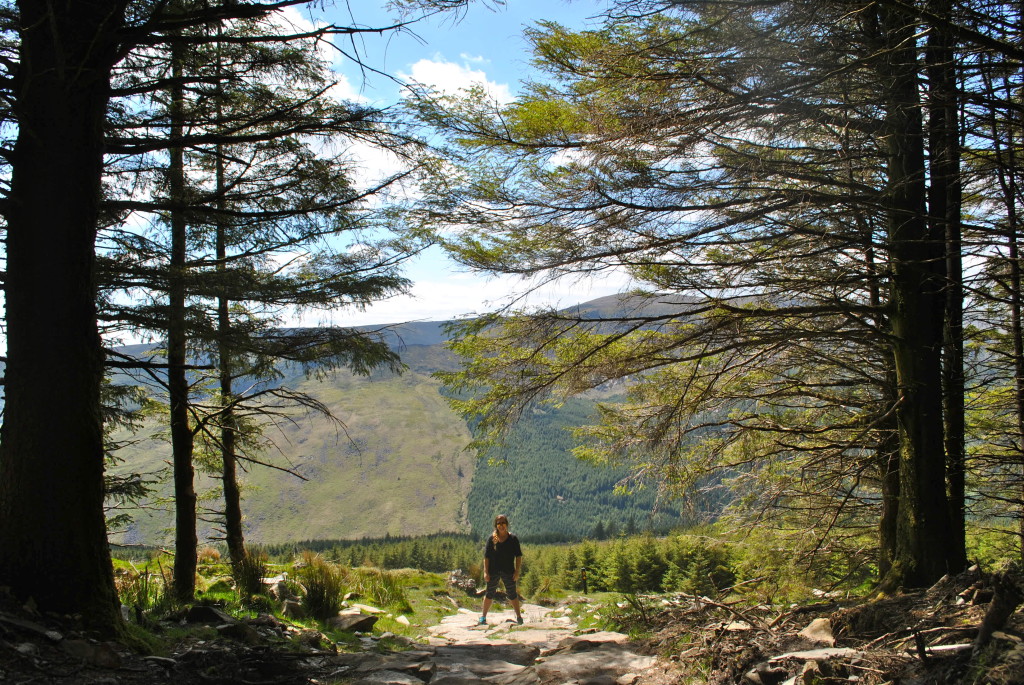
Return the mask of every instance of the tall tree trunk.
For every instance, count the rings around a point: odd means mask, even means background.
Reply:
[[[899,466],[899,448],[895,422],[887,419],[881,428],[882,438],[877,447],[879,467],[881,474],[881,512],[879,524],[879,545],[878,566],[880,578],[885,578],[891,570],[896,556],[898,529],[900,495]]]
[[[222,484],[225,510],[225,537],[232,565],[240,564],[245,558],[244,534],[242,526],[241,496],[237,478],[237,466],[236,443],[237,426],[232,406],[233,398],[233,354],[230,342],[231,337],[230,300],[225,294],[218,297],[218,346],[220,391],[223,404],[221,419]],[[222,211],[217,218],[216,250],[219,270],[223,279],[226,272],[227,248],[227,228],[224,224]],[[218,196],[218,210],[226,209],[224,195],[226,188],[222,146],[217,145],[216,154],[216,180]]]
[[[220,439],[222,460],[222,484],[224,507],[225,538],[232,566],[238,566],[245,558],[244,532],[242,525],[241,495],[237,477],[237,460],[236,447],[237,423],[233,409],[233,355],[229,289],[226,280],[229,235],[229,226],[226,221],[227,199],[227,188],[225,164],[226,147],[218,143],[215,147],[216,222],[216,246],[217,270],[220,276],[221,292],[217,301],[218,351],[219,380],[222,403]],[[217,96],[216,113],[218,121],[223,121],[223,58],[219,41],[216,55],[217,63]],[[220,40],[224,28],[218,24],[217,35]]]
[[[919,587],[931,584],[947,571],[951,560],[948,504],[946,495],[941,362],[944,274],[943,241],[930,233],[925,213],[926,198],[923,126],[917,87],[918,68],[912,18],[898,9],[883,7],[881,18],[887,49],[878,66],[888,98],[885,125],[888,162],[887,212],[891,273],[891,322],[895,368],[899,397],[896,411],[900,443],[900,503],[897,524],[896,556],[882,587]]]
[[[1024,449],[1024,325],[1022,325],[1022,310],[1021,293],[1022,281],[1020,264],[1019,233],[1017,229],[1016,213],[1011,210],[1008,220],[1007,233],[1010,290],[1009,297],[1011,335],[1013,348],[1014,388],[1014,399],[1016,442],[1020,449]],[[1024,562],[1024,511],[1018,511],[1019,556]],[[1024,489],[1024,454],[1017,454],[1022,473],[1021,482]],[[1024,490],[1019,501],[1024,502]]]
[[[230,356],[230,351],[224,350],[222,345],[220,375],[221,394],[225,404],[221,418],[222,482],[225,512],[225,531],[226,541],[232,565],[236,565],[245,559],[244,535],[242,523],[241,494],[237,478],[236,423],[233,411],[229,405],[233,398],[230,358],[225,356],[225,352]]]
[[[965,429],[965,385],[963,343],[963,291],[961,221],[960,139],[954,43],[949,26],[936,23],[930,26],[926,55],[929,90],[929,214],[933,235],[945,237],[946,279],[944,304],[943,377],[944,438],[946,457],[947,494],[950,516],[951,570],[963,569],[967,563],[965,523],[966,469]],[[930,0],[929,9],[932,16],[951,18],[952,0]]]
[[[197,500],[194,483],[193,448],[194,437],[189,424],[189,387],[186,364],[187,360],[186,300],[187,294],[187,228],[184,157],[184,151],[179,142],[184,134],[184,96],[182,77],[185,46],[178,40],[172,44],[172,82],[170,98],[171,141],[168,178],[171,207],[170,218],[171,242],[167,348],[168,362],[168,386],[175,497],[175,560],[173,576],[175,596],[182,602],[194,600],[198,542],[196,516]]]
[[[116,36],[123,24],[126,0],[79,0],[62,2],[19,1],[21,36],[14,105],[19,126],[12,157],[10,194],[6,206],[6,333],[8,349],[5,394],[5,413],[0,442],[0,584],[9,586],[20,599],[33,598],[42,609],[63,614],[78,613],[94,628],[113,633],[121,623],[105,529],[102,424],[99,399],[104,360],[96,322],[94,248],[101,192],[104,127],[112,66],[117,58]]]
[[[875,447],[875,456],[881,494],[881,506],[878,533],[879,552],[877,561],[880,577],[884,578],[889,572],[896,556],[897,524],[899,512],[899,442],[898,427],[894,410],[897,403],[897,382],[890,349],[883,350],[888,356],[880,391],[879,408],[881,415],[877,420],[876,430],[878,437]],[[890,323],[884,313],[881,281],[876,259],[875,238],[870,222],[858,217],[864,236],[864,258],[868,283],[868,296],[872,309],[877,313],[874,324],[878,331],[887,331]]]

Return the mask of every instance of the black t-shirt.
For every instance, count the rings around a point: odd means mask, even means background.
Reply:
[[[493,534],[488,537],[485,553],[485,558],[490,560],[489,569],[490,573],[513,573],[515,569],[515,558],[522,556],[521,546],[516,535],[510,533],[504,542],[495,543]]]

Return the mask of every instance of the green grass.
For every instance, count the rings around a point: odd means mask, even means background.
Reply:
[[[454,613],[457,608],[447,599],[446,575],[409,569],[383,572],[377,569],[363,568],[351,569],[338,566],[314,555],[307,555],[304,567],[295,568],[291,565],[274,565],[271,574],[287,570],[290,577],[302,579],[309,586],[311,578],[334,578],[334,586],[319,588],[323,599],[336,595],[340,606],[340,594],[351,590],[360,594],[354,602],[372,605],[384,610],[373,629],[375,636],[391,633],[398,637],[379,639],[375,644],[380,651],[400,651],[409,649],[412,643],[426,641],[428,626],[436,624],[445,616]],[[214,604],[238,618],[252,618],[261,613],[270,613],[298,628],[322,634],[342,651],[358,651],[364,648],[355,634],[330,629],[325,621],[315,619],[295,620],[279,615],[280,604],[263,593],[244,597],[223,585],[228,567],[221,563],[199,564],[196,602]],[[170,654],[172,645],[188,641],[220,639],[214,629],[208,626],[184,626],[175,624],[155,632],[156,620],[174,608],[170,603],[151,602],[146,610],[152,612],[153,622],[142,626],[128,624],[124,637],[140,651],[155,654]],[[154,575],[148,590],[154,597],[168,597],[162,581]],[[116,562],[125,580],[133,568],[131,564]],[[293,649],[309,648],[302,637],[295,637]],[[338,608],[332,606],[321,615],[333,615]],[[398,620],[400,615],[409,620],[408,626]],[[324,643],[319,646],[328,650],[332,646]],[[164,568],[171,567],[165,559]]]

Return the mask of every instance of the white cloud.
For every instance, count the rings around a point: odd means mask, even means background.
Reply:
[[[334,69],[332,72],[335,83],[327,90],[326,95],[337,102],[344,102],[367,103],[370,101],[368,97],[358,89],[351,83],[346,75]]]
[[[306,326],[323,325],[357,326],[402,323],[410,321],[441,321],[463,318],[494,310],[509,302],[512,293],[523,292],[528,284],[516,277],[489,278],[464,272],[457,272],[438,264],[439,269],[429,278],[415,278],[410,294],[376,302],[364,310],[348,309],[329,312],[310,312],[288,321],[286,325]],[[549,305],[559,307],[566,307],[628,290],[629,279],[620,273],[603,279],[565,279],[544,285],[516,303],[516,307]]]
[[[336,101],[344,101],[364,103],[370,101],[349,79],[341,70],[340,66],[345,59],[339,51],[327,38],[315,41],[315,47],[319,60],[323,63],[331,66],[335,83],[327,90],[326,95]],[[309,33],[324,25],[323,21],[314,21],[305,15],[296,7],[286,7],[270,15],[268,20],[281,35]]]
[[[499,103],[508,103],[514,100],[509,85],[489,80],[485,71],[472,68],[465,63],[461,64],[445,60],[440,54],[431,59],[421,59],[411,65],[409,73],[399,73],[401,79],[431,87],[443,93],[453,95],[477,85],[481,86],[488,95]]]

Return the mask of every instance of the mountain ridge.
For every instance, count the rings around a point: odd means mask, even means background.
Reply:
[[[271,544],[301,539],[349,539],[418,535],[445,532],[481,534],[499,511],[512,517],[518,529],[536,537],[582,538],[596,528],[670,527],[680,514],[674,507],[655,512],[655,492],[629,496],[614,493],[624,469],[603,469],[578,462],[569,452],[572,446],[567,430],[591,418],[595,400],[579,398],[565,407],[532,414],[514,428],[495,465],[466,450],[473,437],[469,427],[447,404],[441,383],[431,374],[457,365],[456,357],[444,347],[446,321],[416,321],[358,328],[380,332],[398,350],[407,368],[402,375],[380,370],[365,378],[340,369],[322,378],[305,377],[293,368],[285,377],[290,384],[328,406],[341,424],[316,416],[294,416],[272,430],[276,453],[264,456],[280,468],[251,467],[241,475],[246,535],[251,542]],[[171,537],[170,485],[165,481],[154,498],[137,511],[131,527],[111,539],[128,544],[169,544]],[[157,473],[170,461],[170,445],[158,438],[159,428],[150,425],[145,439],[120,452],[117,473]],[[638,312],[643,300],[611,296],[576,305],[574,314],[600,316]],[[211,473],[197,478],[204,514],[200,537],[216,542],[217,526],[211,519],[219,497],[217,480]],[[648,315],[660,308],[691,304],[680,297],[669,303],[648,301]],[[137,354],[147,352],[145,345],[123,350]],[[560,480],[558,488],[547,487],[553,478]]]

